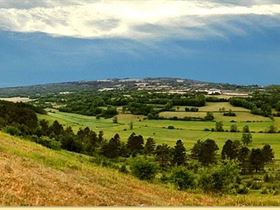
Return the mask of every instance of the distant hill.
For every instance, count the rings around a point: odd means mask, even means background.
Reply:
[[[163,78],[155,78],[133,79],[129,78],[119,79],[111,79],[91,81],[81,81],[58,83],[45,84],[29,86],[14,87],[4,88],[0,88],[0,97],[11,97],[20,96],[24,97],[29,96],[34,96],[37,94],[45,94],[52,93],[84,91],[89,91],[110,88],[117,88],[134,89],[138,87],[138,85],[145,84],[152,87],[165,86],[181,89],[179,88],[192,88],[196,89],[203,88],[217,88],[231,90],[239,89],[244,90],[260,88],[260,87],[256,85],[246,86],[230,84],[217,83],[213,83],[193,80],[189,79],[173,78],[169,78],[167,77]]]

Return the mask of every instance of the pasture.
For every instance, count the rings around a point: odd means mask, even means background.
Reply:
[[[118,133],[125,142],[132,132],[143,135],[145,138],[152,137],[158,144],[163,143],[169,144],[171,146],[175,145],[176,140],[180,139],[184,141],[186,147],[189,150],[197,140],[203,140],[208,138],[215,139],[221,151],[224,142],[229,139],[234,140],[241,140],[242,133],[218,132],[205,131],[205,129],[210,129],[215,128],[215,122],[216,121],[223,121],[224,127],[225,130],[229,130],[232,124],[237,124],[238,130],[242,131],[242,129],[245,125],[249,125],[253,138],[253,142],[249,147],[261,147],[265,144],[271,144],[275,152],[276,159],[280,157],[280,133],[273,134],[261,133],[268,129],[270,125],[280,126],[280,118],[276,118],[272,120],[268,118],[251,114],[248,110],[241,108],[233,107],[228,103],[209,103],[206,107],[202,107],[205,111],[195,112],[184,112],[180,111],[172,112],[164,112],[160,114],[171,117],[173,116],[194,116],[198,115],[205,116],[206,112],[210,110],[214,112],[215,121],[174,121],[168,120],[149,120],[144,118],[144,116],[138,116],[130,114],[118,114],[118,123],[113,123],[112,119],[97,119],[93,117],[76,114],[53,111],[49,112],[48,115],[38,115],[39,119],[45,119],[51,122],[57,120],[65,126],[71,126],[75,132],[82,127],[88,127],[97,132],[103,129],[105,138],[108,139]],[[231,109],[237,113],[237,117],[227,117],[222,115],[219,111],[220,107],[225,107],[226,110]],[[174,126],[174,129],[168,129],[168,126]],[[133,125],[133,129],[130,129],[131,121]],[[236,122],[231,122],[233,120]]]

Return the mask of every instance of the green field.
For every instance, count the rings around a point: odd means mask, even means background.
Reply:
[[[280,196],[268,194],[267,195],[257,194],[253,192],[246,195],[213,195],[200,192],[186,191],[177,191],[174,187],[161,184],[157,184],[139,180],[133,176],[120,173],[116,170],[99,166],[92,162],[91,157],[85,155],[64,151],[58,151],[49,149],[25,139],[10,136],[0,132],[0,173],[1,177],[0,194],[1,199],[0,204],[3,206],[102,206],[106,205],[111,206],[215,206],[279,206]]]
[[[229,139],[234,140],[240,140],[242,133],[218,132],[204,131],[206,127],[208,129],[215,128],[215,122],[204,122],[182,121],[160,120],[148,120],[141,116],[137,116],[129,114],[118,114],[118,123],[113,123],[111,119],[97,119],[93,117],[55,111],[56,112],[49,112],[48,115],[39,115],[39,119],[46,119],[52,122],[52,121],[57,120],[65,126],[71,126],[76,131],[81,127],[89,127],[97,132],[103,129],[105,138],[110,139],[115,133],[119,133],[123,141],[126,141],[129,136],[132,132],[143,135],[145,138],[152,137],[155,139],[156,143],[166,143],[173,146],[178,139],[182,139],[189,150],[197,140],[211,138],[215,140],[221,149],[225,141]],[[232,124],[237,124],[239,130],[242,130],[244,125],[248,125],[253,133],[253,142],[249,147],[260,147],[267,143],[271,145],[274,149],[276,158],[280,158],[280,133],[272,134],[258,133],[265,130],[272,125],[280,126],[280,119],[276,118],[273,120],[261,116],[257,116],[243,110],[238,112],[236,117],[226,117],[218,112],[215,115],[217,121],[223,121],[225,130],[229,130]],[[219,104],[224,107],[230,107],[229,103],[210,103],[208,106],[204,107],[205,111],[207,107],[211,110],[217,111],[220,106],[215,104]],[[193,113],[181,112],[165,112],[165,114],[184,114],[188,115]],[[133,122],[133,129],[130,130],[129,122]],[[167,129],[171,124],[176,129]],[[234,119],[237,122],[229,122]],[[195,114],[200,114],[200,112],[196,112]]]

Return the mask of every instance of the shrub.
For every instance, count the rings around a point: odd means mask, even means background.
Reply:
[[[261,190],[261,194],[268,194],[269,192],[269,191],[266,187]]]
[[[161,182],[164,183],[168,183],[169,179],[169,178],[166,174],[162,174],[160,178]]]
[[[266,173],[263,178],[263,181],[266,182],[273,182],[273,176],[269,174]]]
[[[119,172],[127,174],[128,173],[128,169],[127,169],[126,165],[122,165],[119,169]]]
[[[249,188],[244,185],[240,184],[242,185],[238,185],[237,192],[239,194],[248,194],[249,192]]]
[[[174,183],[178,190],[182,190],[187,189],[194,187],[195,183],[195,179],[192,173],[184,168],[182,167],[177,167],[179,168],[175,168],[172,173],[171,178],[172,183]]]
[[[119,123],[118,122],[118,120],[117,116],[115,116],[112,118],[112,122],[115,124]]]
[[[158,170],[158,168],[157,164],[154,163],[144,159],[138,158],[132,163],[131,168],[132,174],[138,178],[142,180],[152,180],[155,176]]]
[[[17,136],[21,135],[21,133],[19,129],[13,126],[6,126],[4,129],[5,132],[13,136]]]
[[[53,139],[51,139],[47,137],[43,136],[45,137],[38,138],[36,139],[36,143],[40,144],[48,148],[56,150],[60,150],[61,148],[61,144],[60,142]]]
[[[175,129],[175,127],[171,125],[170,126],[169,124],[168,129]]]
[[[250,187],[252,190],[258,190],[262,188],[262,183],[259,181],[253,181]]]
[[[199,184],[204,191],[209,192],[213,192],[228,193],[232,192],[232,191],[237,183],[237,178],[239,173],[239,169],[237,165],[233,162],[232,161],[228,161],[223,165],[202,171],[202,174],[199,181]]]

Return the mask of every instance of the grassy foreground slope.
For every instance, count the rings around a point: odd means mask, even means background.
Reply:
[[[222,196],[222,197],[196,193],[182,192],[162,186],[141,181],[131,176],[122,174],[115,170],[96,166],[90,162],[90,158],[86,156],[64,151],[54,151],[23,139],[16,138],[0,132],[0,204],[6,206],[17,206],[21,205],[38,206],[106,206],[137,206],[141,205],[148,206],[160,206],[201,205],[205,206],[222,205],[256,205],[260,206],[267,205],[280,205],[280,196],[263,195],[261,196]]]

